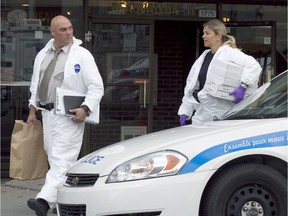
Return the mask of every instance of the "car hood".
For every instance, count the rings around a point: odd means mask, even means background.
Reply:
[[[86,174],[97,173],[101,176],[109,175],[112,170],[121,164],[131,159],[154,152],[168,149],[178,151],[184,154],[190,159],[206,149],[215,145],[243,138],[243,136],[248,137],[256,136],[263,133],[264,129],[268,127],[277,130],[278,125],[283,125],[286,118],[277,120],[273,119],[249,120],[230,120],[206,122],[198,125],[189,125],[182,127],[177,127],[144,135],[114,144],[93,152],[77,161],[75,165],[69,170],[69,173],[77,173]]]

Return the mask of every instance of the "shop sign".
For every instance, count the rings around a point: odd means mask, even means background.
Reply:
[[[111,10],[107,14],[136,15],[140,15],[163,16],[177,16],[188,17],[186,16],[193,17],[216,17],[216,9],[215,11],[216,5],[214,4],[208,4],[186,3],[172,3],[164,2],[166,3],[152,2],[141,2],[135,1],[131,2],[125,1],[112,1],[111,6]]]

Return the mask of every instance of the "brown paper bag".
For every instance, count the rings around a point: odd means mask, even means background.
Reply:
[[[22,120],[15,120],[14,128],[12,134],[11,140],[10,155],[10,162],[9,177],[24,180],[41,178],[45,177],[48,170],[48,166],[47,157],[43,145],[43,128],[41,122],[38,120],[36,124],[28,124]]]

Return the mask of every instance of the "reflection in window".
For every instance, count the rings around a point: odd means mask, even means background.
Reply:
[[[149,80],[149,60],[148,56],[149,52],[150,30],[150,26],[146,24],[100,24],[96,23],[92,25],[92,29],[94,38],[92,42],[92,51],[105,85],[105,91],[103,99],[104,102],[128,102],[139,103],[139,99],[142,91],[143,83],[141,86],[137,81]]]
[[[275,52],[276,58],[276,71],[274,71],[276,75],[282,72],[287,69],[287,10],[287,6],[263,5],[251,5],[250,4],[248,8],[247,5],[233,4],[223,4],[222,19],[225,20],[229,20],[229,22],[238,22],[245,21],[249,22],[260,21],[275,21],[276,25],[276,54]],[[261,38],[256,38],[262,45],[269,44],[269,37],[271,41],[271,35],[268,34],[267,36]],[[246,30],[241,29],[242,33],[242,37],[244,34],[248,35],[252,32],[248,29],[244,29]],[[257,34],[261,33],[266,34],[269,29],[258,29]],[[234,35],[237,41],[238,41],[238,35]],[[270,60],[268,58],[268,65]]]
[[[37,54],[45,45],[51,37],[49,27],[51,19],[55,16],[61,14],[65,15],[70,18],[75,28],[74,33],[76,37],[79,32],[83,33],[82,20],[83,20],[82,13],[82,0],[63,1],[67,3],[62,3],[62,1],[54,0],[49,0],[49,2],[39,1],[27,1],[30,3],[24,5],[22,0],[16,0],[14,1],[7,1],[1,2],[1,83],[22,82],[30,82],[33,71],[33,66],[35,57]]]

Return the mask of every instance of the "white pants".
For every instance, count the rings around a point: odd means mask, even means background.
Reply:
[[[50,168],[46,175],[45,183],[41,190],[37,195],[36,198],[41,198],[46,200],[49,204],[52,209],[56,201],[57,197],[57,190],[63,183],[65,176],[66,172],[77,160],[81,149],[83,138],[84,129],[85,123],[74,123],[71,118],[54,114],[54,110],[48,111],[43,109],[42,113],[42,117],[44,134],[44,148],[47,154]]]
[[[212,121],[215,116],[217,117],[221,117],[223,115],[235,105],[232,101],[227,100],[211,96],[203,91],[198,92],[198,97],[201,103],[196,105],[196,112],[194,116],[192,118],[192,124],[196,124],[207,121]]]

